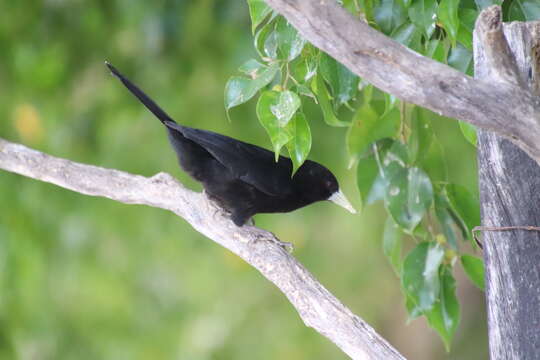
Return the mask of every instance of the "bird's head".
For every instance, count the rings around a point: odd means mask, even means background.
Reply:
[[[302,188],[302,194],[307,201],[312,202],[327,200],[331,201],[341,206],[350,212],[354,214],[356,211],[339,188],[339,185],[337,180],[330,170],[318,163],[308,160],[306,160],[302,166],[298,170],[294,177],[295,182]]]

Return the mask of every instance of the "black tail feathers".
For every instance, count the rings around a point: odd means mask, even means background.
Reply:
[[[141,90],[129,80],[125,77],[112,65],[105,60],[105,64],[109,69],[113,75],[119,79],[130,92],[134,95],[163,123],[169,121],[174,123],[175,121],[164,111],[151,99]]]

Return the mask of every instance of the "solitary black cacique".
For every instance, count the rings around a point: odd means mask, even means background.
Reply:
[[[179,125],[142,91],[124,76],[113,66],[106,61],[107,68],[166,126],[169,139],[176,153],[182,169],[202,184],[207,194],[222,207],[231,213],[231,219],[237,226],[241,226],[257,213],[279,213],[292,211],[318,201],[330,200],[352,212],[356,212],[340,190],[335,177],[325,166],[307,159],[292,177],[292,160],[281,155],[276,163],[273,153],[263,148],[212,132]]]

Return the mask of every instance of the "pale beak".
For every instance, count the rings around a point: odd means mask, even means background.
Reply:
[[[356,213],[356,211],[352,205],[350,203],[345,196],[341,191],[342,190],[338,190],[329,197],[328,200],[333,202],[340,206],[341,206],[350,212],[354,214]]]

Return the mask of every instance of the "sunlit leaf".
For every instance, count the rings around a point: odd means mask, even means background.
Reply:
[[[421,28],[425,33],[428,39],[430,38],[434,31],[436,26],[435,25],[437,17],[436,15],[437,9],[438,4],[436,0],[413,0],[408,10],[409,17],[413,24]]]
[[[256,74],[259,73],[261,69],[263,69],[267,68],[267,66],[254,59],[250,59],[247,61],[238,68],[239,71],[251,77]]]
[[[389,34],[395,29],[405,22],[407,18],[406,11],[400,0],[381,0],[379,5],[374,9],[374,18],[377,23],[381,28],[384,33]]]
[[[271,105],[270,110],[277,120],[280,127],[285,127],[290,120],[301,105],[301,101],[297,94],[291,91],[279,91],[279,97],[277,103]]]
[[[440,22],[447,32],[454,45],[456,41],[460,23],[459,22],[458,12],[460,0],[441,0],[438,11],[438,17]]]
[[[437,331],[444,343],[447,351],[449,351],[451,342],[460,321],[460,307],[455,292],[455,280],[451,273],[451,268],[448,266],[443,266],[439,273],[440,291],[438,295],[438,300],[432,310],[426,313],[426,317],[430,326]]]
[[[444,250],[439,244],[431,242],[421,242],[407,255],[403,263],[402,274],[402,285],[404,290],[414,306],[415,311],[424,313],[432,309],[439,298],[440,286],[440,280],[438,275],[444,256]]]
[[[385,223],[384,231],[383,236],[383,251],[393,268],[397,275],[401,273],[401,266],[402,262],[401,258],[402,240],[401,238],[402,234],[399,226],[395,224],[391,217],[388,217]]]
[[[252,32],[255,33],[255,30],[262,22],[268,15],[272,10],[266,3],[264,0],[247,0],[248,5],[249,7],[249,11],[252,24]]]
[[[256,32],[254,39],[255,48],[261,58],[268,58],[275,59],[277,55],[277,44],[274,33],[275,21],[269,20]],[[272,35],[272,37],[269,41],[269,39]]]
[[[252,69],[251,78],[235,76],[230,78],[225,87],[225,108],[228,110],[235,106],[239,105],[248,101],[261,89],[272,81],[279,69],[276,65],[268,67],[260,67],[256,69]],[[243,68],[245,71],[249,66],[253,67],[255,63],[251,63]]]
[[[268,134],[272,143],[275,154],[276,160],[277,161],[281,149],[291,138],[289,134],[283,128],[281,124],[283,119],[279,119],[275,114],[276,108],[280,106],[281,96],[281,92],[273,91],[265,91],[260,96],[257,104],[256,111],[259,120],[262,126],[264,127]],[[294,114],[294,111],[291,116]]]
[[[406,147],[398,141],[394,141],[389,139],[384,139],[373,144],[372,147],[379,171],[366,198],[366,204],[371,204],[376,201],[384,199],[389,185],[389,181],[393,176],[401,171],[408,166],[408,152]]]
[[[280,58],[285,60],[290,61],[294,59],[299,56],[302,51],[305,41],[298,33],[296,29],[285,20],[285,19],[281,17],[276,21],[275,32],[276,38],[279,55]]]
[[[470,281],[480,289],[485,291],[485,272],[483,260],[479,258],[474,256],[465,254],[460,257],[461,263],[466,274]]]
[[[415,167],[409,168],[404,167],[387,179],[388,181],[385,194],[385,203],[388,210],[397,224],[401,226],[404,230],[412,231],[418,224],[431,204],[433,199],[433,191],[431,181],[425,172],[419,168]]]
[[[291,159],[293,163],[293,174],[302,165],[310,152],[312,140],[309,125],[304,114],[297,111],[287,124],[285,128],[291,139],[287,144],[287,148]]]

